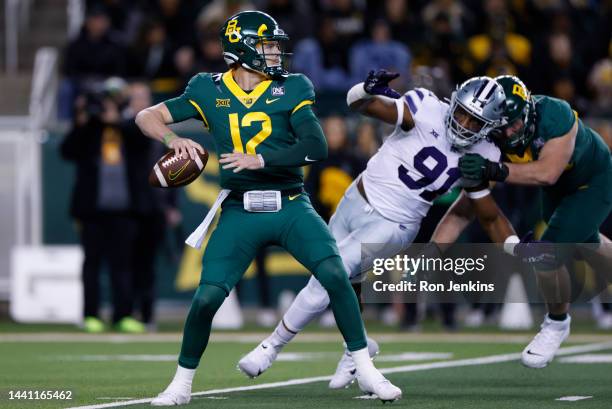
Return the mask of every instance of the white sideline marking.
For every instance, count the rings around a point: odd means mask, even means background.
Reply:
[[[76,333],[0,333],[0,343],[43,343],[58,342],[111,343],[115,344],[134,343],[176,343],[181,341],[182,333],[164,333],[131,335],[110,333],[106,334],[88,334]],[[470,334],[454,334],[450,336],[444,336],[438,333],[426,334],[402,333],[369,333],[371,337],[382,343],[430,342],[443,343],[497,343],[507,344],[511,343],[526,344],[532,340],[533,334],[486,333]],[[221,342],[256,344],[268,336],[268,332],[237,333],[233,332],[219,332],[211,334],[210,343]],[[300,334],[292,343],[331,342],[342,343],[341,334],[318,332]],[[592,343],[607,342],[612,340],[612,335],[606,334],[572,334],[566,342],[581,343]]]
[[[565,396],[567,397],[563,397],[555,399],[555,400],[560,401],[576,401],[593,398],[593,396]]]
[[[574,356],[560,359],[559,362],[566,363],[581,363],[585,364],[596,363],[612,363],[612,354],[584,354],[580,355]]]
[[[317,353],[313,352],[282,352],[278,354],[278,355],[276,360],[286,362],[309,361],[318,361],[337,358],[339,355],[339,353],[324,352]]]
[[[376,362],[388,362],[411,361],[423,361],[430,360],[449,359],[453,357],[453,354],[444,352],[440,353],[432,352],[405,352],[407,353],[391,354],[381,354],[376,357]]]
[[[132,397],[98,397],[95,399],[100,400],[128,400],[135,399]]]
[[[489,364],[506,362],[520,359],[521,353],[510,353],[476,358],[472,358],[430,363],[408,365],[389,368],[380,369],[380,373],[387,374],[406,372],[410,372],[433,369],[470,366]],[[223,394],[227,393],[267,389],[289,386],[308,384],[325,381],[329,381],[332,377],[331,375],[305,378],[254,385],[204,391],[192,393],[191,397]],[[567,355],[612,349],[612,342],[606,342],[602,343],[590,344],[563,348],[558,350],[557,356]],[[152,402],[153,398],[144,398],[144,399],[74,407],[67,409],[100,409],[133,405]]]
[[[59,356],[55,359],[59,359],[63,361],[84,361],[88,362],[90,361],[94,362],[99,361],[113,361],[136,362],[175,362],[179,357],[175,354],[170,354],[166,355],[162,354],[158,355],[146,354],[120,354],[118,355],[93,355]]]
[[[62,355],[54,357],[55,360],[68,361],[83,361],[87,362],[110,361],[137,362],[176,362],[179,356],[175,354],[123,354],[113,355],[101,354],[99,355],[78,355],[74,356],[66,355]],[[287,362],[312,361],[319,361],[336,358],[340,355],[336,353],[295,352],[297,353],[280,353],[277,357],[276,361]],[[437,359],[424,357],[419,360]],[[390,359],[396,361],[399,359]]]

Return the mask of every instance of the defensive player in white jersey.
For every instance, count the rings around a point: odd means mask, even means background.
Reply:
[[[342,259],[352,282],[359,282],[372,265],[374,258],[391,257],[408,247],[418,233],[422,219],[427,213],[434,199],[458,184],[464,187],[484,227],[492,237],[507,237],[510,226],[491,198],[488,184],[475,187],[462,178],[457,164],[462,154],[473,152],[497,162],[500,157],[500,150],[485,138],[488,133],[503,123],[505,93],[500,85],[491,78],[481,77],[470,79],[456,89],[449,104],[440,100],[429,90],[418,88],[401,95],[390,88],[387,83],[398,75],[379,70],[370,74],[364,83],[357,84],[348,92],[347,102],[351,109],[394,125],[395,129],[388,137],[380,149],[369,161],[366,169],[346,191],[329,223],[329,227],[337,242]],[[271,366],[279,351],[300,331],[327,308],[329,301],[327,293],[316,279],[312,278],[300,292],[272,334],[253,350],[239,361],[238,367],[250,377],[258,376]],[[346,350],[328,387],[336,389],[349,385],[357,375],[350,353]],[[372,254],[361,254],[361,243],[377,243]],[[372,358],[378,351],[378,344],[368,337],[368,348]]]

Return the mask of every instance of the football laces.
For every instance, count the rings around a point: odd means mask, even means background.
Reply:
[[[173,155],[172,157],[163,162],[162,163],[162,167],[166,168],[167,167],[179,160],[179,158],[177,155]]]

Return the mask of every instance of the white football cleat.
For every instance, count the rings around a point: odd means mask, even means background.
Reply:
[[[359,388],[364,392],[371,395],[376,395],[383,403],[392,402],[401,398],[402,396],[402,391],[383,376],[376,368],[373,367],[365,373],[357,372],[357,377]]]
[[[178,384],[173,382],[162,392],[154,399],[150,402],[152,406],[175,406],[188,404],[190,402],[191,394],[191,388],[190,386]]]
[[[335,373],[329,383],[329,389],[338,389],[345,388],[352,384],[356,378],[356,367],[351,356],[349,351],[345,349],[345,351],[337,366]],[[368,337],[367,340],[368,351],[370,358],[374,358],[379,352],[379,346],[376,341]]]
[[[237,367],[244,373],[251,378],[255,378],[267,370],[275,360],[278,354],[278,352],[276,348],[264,341],[240,360]]]
[[[552,320],[546,315],[544,321],[541,325],[541,329],[531,342],[525,348],[522,353],[521,361],[524,366],[531,368],[545,368],[553,359],[562,342],[569,336],[570,330],[571,317],[568,315],[564,321],[558,321]]]

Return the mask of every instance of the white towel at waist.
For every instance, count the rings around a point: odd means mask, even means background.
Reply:
[[[232,190],[226,189],[222,189],[219,194],[216,200],[208,212],[205,218],[200,224],[190,235],[186,240],[185,243],[191,247],[196,249],[200,249],[206,235],[208,229],[215,215],[217,210],[221,205],[222,203],[227,197]]]

